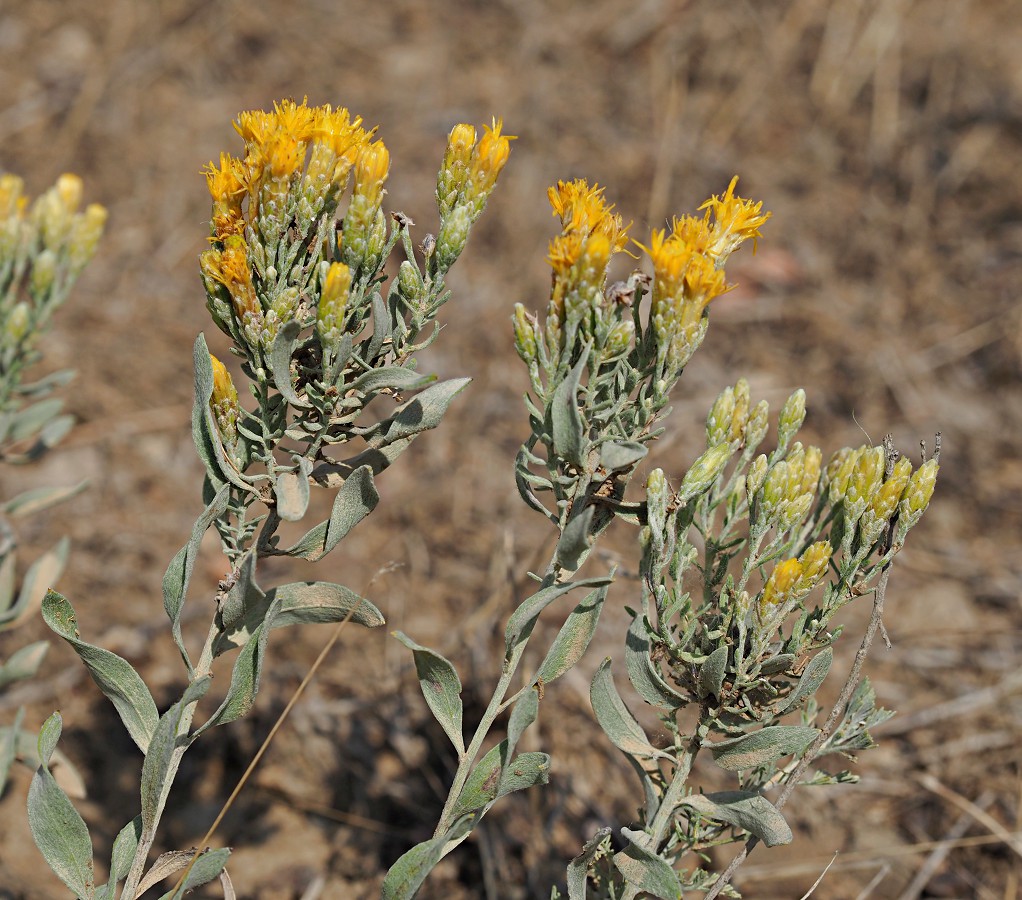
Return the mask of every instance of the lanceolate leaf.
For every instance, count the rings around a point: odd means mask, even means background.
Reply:
[[[208,474],[217,486],[226,481],[245,491],[251,491],[251,486],[229,459],[219,436],[209,403],[213,390],[213,375],[211,358],[203,335],[200,333],[195,342],[193,353],[195,371],[194,396],[192,419],[193,440],[197,451],[206,466]]]
[[[25,491],[3,504],[3,509],[7,514],[17,517],[25,517],[56,505],[82,492],[88,485],[88,481],[82,481],[77,484],[69,486],[55,487],[46,486]]]
[[[627,708],[617,691],[610,671],[611,661],[609,657],[602,662],[594,676],[591,686],[591,702],[598,722],[613,744],[629,756],[641,758],[653,758],[665,755],[652,746],[641,727]]]
[[[162,582],[165,609],[172,624],[172,635],[190,674],[193,669],[183,641],[180,622],[182,611],[199,546],[205,533],[215,520],[226,511],[231,486],[223,483],[209,504],[194,524],[189,541],[174,557],[167,569]]]
[[[94,889],[92,847],[87,827],[69,799],[55,782],[47,767],[49,759],[60,733],[61,725],[59,713],[54,713],[41,729],[38,751],[41,763],[32,781],[28,796],[28,817],[33,839],[49,866],[77,897],[87,900],[93,896]]]
[[[19,731],[25,712],[24,707],[20,707],[16,714],[13,725],[4,730],[0,730],[0,796],[2,796],[10,770],[16,755]]]
[[[682,889],[677,875],[668,863],[662,859],[647,846],[649,839],[645,832],[622,828],[621,833],[629,842],[629,846],[613,856],[614,864],[628,882],[637,886],[642,890],[662,900],[677,900],[682,897]]]
[[[297,320],[289,320],[281,325],[274,340],[268,359],[275,386],[282,396],[292,405],[299,408],[309,409],[312,405],[295,393],[291,380],[290,367],[292,356],[302,326]]]
[[[399,631],[393,634],[398,640],[412,651],[421,690],[430,709],[458,752],[463,753],[465,749],[462,731],[462,701],[460,695],[462,686],[455,667],[439,653],[417,644]]]
[[[590,550],[592,542],[591,530],[596,507],[589,506],[568,521],[559,539],[555,553],[556,564],[568,572],[574,572],[579,568]]]
[[[137,848],[142,829],[142,819],[140,814],[127,824],[118,834],[113,844],[111,860],[109,884],[114,885],[126,877]]]
[[[605,586],[588,594],[571,613],[558,633],[537,673],[536,679],[548,685],[569,670],[579,661],[587,649],[598,623],[609,587]]]
[[[756,767],[791,754],[798,754],[805,750],[818,734],[818,729],[806,726],[775,725],[766,727],[740,737],[723,741],[710,745],[711,752],[717,765],[729,771],[737,771]]]
[[[320,559],[328,553],[361,521],[371,513],[380,500],[373,479],[373,470],[366,465],[355,469],[345,480],[337,492],[329,519],[313,528],[283,553],[313,561]]]
[[[505,656],[509,659],[514,649],[524,640],[528,638],[540,613],[551,603],[559,597],[576,587],[600,588],[610,584],[612,579],[606,577],[599,577],[551,585],[542,589],[522,602],[509,618],[505,634]]]
[[[581,376],[588,359],[588,346],[581,354],[577,363],[555,390],[550,406],[551,428],[554,453],[560,458],[577,467],[582,468],[585,462],[584,457],[587,444],[584,425],[579,411],[577,397]]]
[[[686,699],[668,685],[656,669],[650,657],[650,644],[642,614],[634,617],[627,633],[625,647],[625,658],[629,679],[636,691],[643,700],[656,708],[666,710],[675,710],[686,704]]]
[[[126,660],[111,652],[80,640],[73,608],[63,596],[51,590],[47,594],[42,605],[42,614],[45,622],[53,631],[69,643],[88,668],[94,680],[115,707],[131,737],[143,752],[147,751],[159,717],[155,703],[145,683]]]
[[[49,645],[47,641],[39,641],[25,646],[17,650],[0,668],[0,687],[15,681],[26,679],[35,675],[47,651]]]
[[[755,835],[768,847],[791,843],[792,832],[779,811],[764,797],[754,792],[742,791],[728,791],[708,794],[694,794],[683,799],[680,805],[692,809],[707,818],[717,820],[735,826]]]
[[[161,881],[191,866],[191,869],[182,885],[167,892],[161,896],[160,900],[176,900],[195,888],[207,883],[220,876],[231,853],[230,848],[220,848],[213,850],[208,850],[196,856],[195,851],[174,851],[161,855],[139,885],[140,893]]]
[[[416,845],[400,857],[389,870],[384,881],[381,894],[382,900],[410,900],[426,878],[442,857],[446,848],[452,843],[463,839],[471,829],[474,819],[472,815],[466,815],[456,821],[452,827],[443,835]]]
[[[283,472],[277,477],[274,487],[277,511],[283,521],[298,521],[304,516],[307,509],[310,497],[309,474],[312,468],[312,463],[306,457],[299,457],[297,461],[298,469],[293,472]]]
[[[584,846],[581,854],[573,859],[567,868],[567,880],[568,900],[586,900],[587,893],[586,888],[588,866],[611,831],[610,827],[605,827],[597,832]]]
[[[789,696],[778,713],[779,715],[797,708],[803,700],[813,695],[825,679],[831,667],[833,660],[833,651],[831,647],[826,647],[814,656],[805,669],[795,689]]]
[[[716,698],[720,696],[726,673],[729,654],[729,648],[726,644],[713,650],[702,664],[699,673],[699,691],[701,698],[711,695]]]
[[[271,625],[274,629],[296,624],[333,623],[348,619],[352,622],[367,627],[376,627],[385,624],[384,616],[374,604],[344,586],[326,582],[301,582],[282,585],[270,590],[266,596],[272,600],[280,598],[280,607]]]
[[[53,548],[39,557],[30,567],[23,580],[17,601],[8,609],[0,615],[0,628],[17,626],[26,620],[38,610],[48,589],[57,581],[65,566],[70,545],[69,541],[65,536]]]

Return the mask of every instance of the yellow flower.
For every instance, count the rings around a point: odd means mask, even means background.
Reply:
[[[765,586],[761,602],[761,609],[774,605],[782,604],[790,598],[795,590],[796,586],[803,574],[803,569],[798,559],[792,558],[779,563],[772,572]]]
[[[472,154],[467,199],[473,200],[479,197],[487,196],[492,190],[509,157],[510,143],[516,136],[501,135],[502,120],[494,118],[491,126],[484,126],[484,132]],[[467,137],[467,133],[463,133],[459,138]]]
[[[390,162],[389,152],[380,139],[374,143],[365,146],[358,155],[355,171],[354,193],[365,198],[367,205],[375,209],[379,204],[382,198],[383,186],[388,174]]]
[[[738,180],[737,174],[732,179],[724,195],[719,197],[715,195],[699,207],[700,211],[705,210],[707,223],[712,212],[714,221],[709,251],[720,267],[730,254],[749,238],[755,239],[761,236],[759,229],[769,218],[771,214],[762,212],[762,202],[756,202],[733,196]]]

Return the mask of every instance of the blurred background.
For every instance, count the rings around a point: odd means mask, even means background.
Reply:
[[[439,429],[426,435],[380,480],[381,506],[328,560],[296,576],[338,581],[366,594],[388,615],[388,629],[348,631],[215,838],[236,848],[229,867],[240,897],[375,898],[385,868],[432,829],[453,764],[420,696],[408,654],[386,632],[395,627],[451,655],[463,675],[468,720],[480,712],[498,672],[502,629],[526,571],[549,554],[551,530],[516,497],[511,462],[528,428],[520,398],[528,383],[511,341],[511,304],[541,308],[549,286],[545,244],[554,233],[545,187],[577,176],[601,183],[640,239],[741,176],[739,191],[774,212],[755,255],[745,248],[728,268],[739,288],[713,305],[709,335],[678,387],[674,414],[652,460],[677,479],[701,448],[703,418],[716,393],[743,374],[776,411],[793,388],[807,387],[809,414],[802,438],[830,451],[892,434],[908,456],[943,432],[942,472],[933,504],[897,564],[886,601],[890,649],[878,645],[867,667],[882,705],[899,711],[858,764],[862,785],[801,790],[785,810],[797,836],[791,848],[755,851],[735,882],[750,898],[801,897],[840,850],[816,897],[1018,897],[1022,782],[1022,608],[1019,597],[1022,497],[1019,285],[1022,267],[1022,10],[1015,0],[770,0],[722,4],[708,0],[266,2],[9,0],[0,4],[0,169],[20,174],[34,196],[67,170],[84,177],[86,199],[109,207],[108,234],[46,342],[46,367],[79,370],[66,396],[81,425],[39,471],[3,472],[0,489],[91,478],[92,489],[32,523],[25,541],[40,550],[69,532],[74,547],[59,587],[75,605],[84,637],[124,655],[144,673],[162,709],[183,683],[162,607],[161,575],[200,511],[200,466],[190,443],[191,342],[204,329],[215,353],[226,350],[204,307],[196,257],[207,244],[209,205],[201,168],[223,150],[242,151],[231,119],[284,97],[345,106],[378,128],[394,159],[385,206],[411,216],[419,237],[435,229],[434,178],[451,125],[500,117],[516,140],[507,169],[452,276],[443,334],[420,368],[475,379]],[[634,585],[618,584],[587,658],[550,691],[525,747],[554,753],[550,786],[501,801],[472,840],[439,867],[421,897],[542,898],[595,829],[633,820],[637,784],[591,720],[587,682],[600,659],[619,650]],[[54,642],[41,677],[0,697],[0,716],[28,703],[27,727],[59,708],[66,724],[62,747],[83,773],[90,795],[80,805],[103,860],[119,827],[136,813],[140,755],[70,649]],[[186,758],[159,849],[188,848],[200,838],[328,634],[308,627],[275,642],[255,713],[203,739]],[[23,813],[29,773],[18,768],[0,806],[0,898],[66,897],[32,846]],[[185,631],[200,643],[223,564],[212,544],[202,558]],[[628,562],[634,536],[622,530],[607,552]],[[846,670],[858,638],[848,634],[834,671]],[[41,621],[15,633],[18,643],[47,636]],[[278,565],[263,583],[297,577]],[[853,631],[868,613],[853,607],[847,619]]]

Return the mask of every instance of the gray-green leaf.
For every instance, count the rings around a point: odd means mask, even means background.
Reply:
[[[455,667],[440,654],[416,643],[400,631],[395,631],[393,636],[412,651],[421,690],[430,709],[458,752],[463,754],[465,749],[462,731],[462,716],[461,683]]]
[[[575,365],[555,390],[550,405],[551,428],[554,454],[561,459],[579,468],[584,466],[587,447],[585,428],[578,406],[577,395],[582,374],[588,359],[588,348],[585,348]]]
[[[606,577],[598,577],[556,584],[542,589],[522,602],[510,616],[506,627],[505,638],[505,658],[510,659],[513,651],[520,643],[528,638],[540,613],[551,603],[559,597],[576,587],[600,588],[610,584],[612,579]]]
[[[54,487],[46,486],[25,491],[3,504],[3,511],[14,517],[25,517],[59,504],[82,492],[88,485],[88,481],[82,481],[75,485]]]
[[[796,687],[778,712],[781,715],[794,709],[804,700],[813,695],[828,675],[833,661],[833,651],[831,647],[826,647],[814,656],[807,665]]]
[[[59,713],[54,713],[41,728],[39,754],[42,763],[33,778],[28,795],[28,813],[30,829],[37,847],[50,867],[77,897],[87,900],[93,896],[94,884],[91,840],[86,824],[48,770],[47,763],[59,737],[61,726]]]
[[[591,683],[591,702],[598,722],[613,744],[629,756],[640,758],[654,758],[664,756],[662,752],[652,746],[642,728],[630,712],[618,693],[611,674],[611,660],[608,656],[598,668]]]
[[[709,745],[714,759],[718,766],[730,772],[754,768],[791,754],[800,755],[817,736],[818,730],[809,726],[777,725],[762,728],[757,731],[735,738]]]
[[[51,590],[47,594],[42,605],[42,614],[45,622],[52,630],[70,644],[88,668],[93,679],[115,707],[131,737],[145,754],[159,718],[155,703],[143,680],[126,660],[111,652],[80,640],[73,608],[63,596]]]
[[[559,539],[555,552],[555,563],[567,572],[574,572],[579,568],[591,549],[593,537],[591,533],[593,519],[596,507],[588,506],[580,513],[569,519]]]
[[[26,679],[35,675],[47,651],[49,645],[47,641],[38,641],[18,649],[0,668],[0,687],[13,682]]]
[[[622,828],[621,833],[629,842],[629,846],[615,855],[613,859],[614,864],[628,882],[637,886],[642,890],[662,900],[678,900],[682,895],[682,889],[677,875],[671,866],[648,847],[649,837],[643,832]]]
[[[411,900],[425,879],[442,857],[449,844],[461,840],[471,829],[475,816],[467,815],[457,820],[447,832],[439,837],[418,844],[401,856],[388,871],[383,884],[381,894],[382,900]]]
[[[704,698],[711,695],[719,699],[726,674],[729,655],[729,647],[725,644],[715,649],[700,666],[698,686],[700,698]]]
[[[611,828],[606,827],[601,829],[585,844],[581,853],[573,859],[567,868],[567,882],[568,900],[586,900],[586,888],[588,867],[593,858],[611,832]]]
[[[642,615],[636,615],[633,620],[626,635],[625,650],[625,660],[629,678],[636,691],[643,700],[656,708],[666,710],[675,710],[685,705],[688,701],[667,683],[656,669],[650,657],[650,643]]]
[[[286,471],[280,474],[276,479],[274,489],[278,515],[285,521],[298,521],[304,516],[308,506],[310,495],[309,474],[312,468],[312,462],[303,456],[297,459],[298,470],[294,472]]]
[[[373,469],[366,464],[354,470],[345,480],[336,494],[329,519],[317,525],[283,553],[290,556],[300,557],[312,561],[318,560],[328,553],[350,532],[353,527],[369,515],[379,502],[379,496],[373,480]]]
[[[682,799],[680,806],[689,807],[705,817],[723,822],[742,829],[759,838],[768,847],[791,843],[792,833],[780,812],[763,795],[747,791],[726,791],[708,794],[695,794]]]
[[[575,608],[562,626],[539,668],[535,680],[549,684],[569,670],[579,661],[588,647],[597,626],[609,586],[605,586],[589,593]]]

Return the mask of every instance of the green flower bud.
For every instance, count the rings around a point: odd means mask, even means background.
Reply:
[[[933,493],[939,466],[935,460],[930,459],[918,468],[912,475],[899,504],[899,508],[904,527],[911,527],[918,522],[929,503]]]
[[[465,206],[459,206],[454,208],[449,216],[442,222],[437,241],[436,255],[438,268],[441,273],[445,273],[462,253],[467,242],[472,222],[469,208]]]
[[[421,273],[417,266],[410,261],[406,260],[401,263],[398,272],[398,283],[402,296],[413,302],[419,302],[425,295],[425,287]]]
[[[630,350],[633,342],[635,331],[634,322],[630,319],[625,319],[615,324],[609,331],[602,353],[602,361],[607,361],[622,356]]]
[[[758,403],[749,416],[745,425],[744,434],[744,443],[748,451],[755,450],[766,436],[769,425],[769,404],[764,400]]]
[[[107,211],[103,206],[94,203],[89,205],[83,214],[76,216],[72,226],[68,249],[71,276],[76,277],[94,255],[105,226],[107,218]]]
[[[788,399],[783,406],[779,417],[778,428],[778,444],[780,448],[786,447],[801,427],[805,418],[805,408],[806,396],[804,390],[798,388]]]
[[[708,490],[720,475],[732,455],[732,450],[728,443],[721,443],[711,448],[705,452],[695,461],[686,474],[678,492],[679,498],[683,504]]]
[[[733,387],[729,386],[720,393],[714,403],[707,418],[706,425],[707,446],[712,447],[729,439],[732,419],[735,409],[735,392]]]
[[[44,249],[32,261],[32,265],[29,286],[30,295],[38,302],[44,302],[53,286],[56,275],[58,258],[56,253],[50,249]]]
[[[4,324],[3,335],[5,346],[15,346],[21,342],[29,332],[31,328],[31,306],[25,301],[18,301],[10,311]]]
[[[768,467],[768,460],[765,454],[761,454],[755,458],[750,466],[746,479],[746,486],[748,503],[751,507],[757,494],[763,486],[767,475]]]
[[[514,307],[513,322],[516,352],[528,366],[537,360],[537,342],[536,337],[537,321],[535,317],[528,314],[521,303],[516,303]]]

